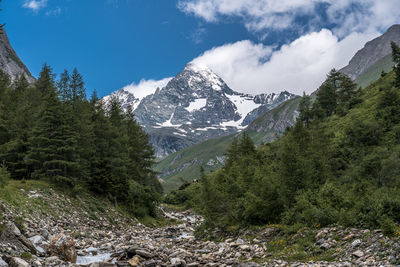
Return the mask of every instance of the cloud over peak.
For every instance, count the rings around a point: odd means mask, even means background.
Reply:
[[[180,0],[178,4],[178,8],[187,14],[193,15],[203,19],[208,22],[217,22],[223,20],[227,17],[239,17],[248,30],[254,32],[262,32],[266,30],[282,30],[294,27],[312,28],[314,24],[318,24],[322,22],[327,25],[336,25],[333,30],[336,35],[343,37],[355,31],[362,32],[372,32],[385,29],[391,25],[397,22],[400,12],[400,6],[397,0],[289,0]]]
[[[352,33],[341,41],[328,28],[299,37],[292,42],[278,49],[260,44],[256,44],[247,40],[220,46],[207,51],[192,61],[195,63],[207,66],[219,75],[234,90],[246,93],[265,93],[280,92],[286,90],[296,94],[309,93],[315,91],[325,78],[330,69],[344,67],[355,53],[368,41],[379,35],[377,32],[368,34]]]

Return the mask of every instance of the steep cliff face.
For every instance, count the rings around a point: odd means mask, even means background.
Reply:
[[[379,37],[366,43],[364,47],[356,53],[356,54],[350,61],[348,66],[345,67],[340,71],[350,76],[354,80],[355,80],[372,67],[384,58],[391,54],[391,43],[392,41],[400,45],[400,25],[393,25],[382,35]]]
[[[29,82],[33,82],[34,79],[28,69],[21,60],[16,53],[12,47],[5,31],[1,26],[0,29],[0,69],[6,73],[10,76],[13,81],[17,76],[21,75],[25,75]]]

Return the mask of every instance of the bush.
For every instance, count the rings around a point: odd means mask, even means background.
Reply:
[[[4,188],[7,185],[10,178],[10,174],[7,169],[5,165],[4,164],[0,166],[0,188]]]
[[[395,232],[395,228],[396,226],[392,219],[391,219],[385,215],[380,222],[380,227],[382,231],[385,236],[393,236]]]
[[[32,257],[31,253],[27,252],[23,252],[21,255],[21,259],[22,258],[26,260],[28,260],[32,259]]]

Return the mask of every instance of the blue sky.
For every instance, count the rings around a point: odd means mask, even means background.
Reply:
[[[365,42],[377,36],[397,21],[400,13],[397,0],[230,0],[3,0],[1,20],[7,23],[6,30],[12,45],[34,76],[38,74],[42,64],[46,62],[51,65],[56,73],[75,67],[84,75],[89,95],[95,87],[101,97],[127,85],[132,90],[137,90],[150,79],[156,81],[176,75],[187,63],[193,60],[199,64],[207,65],[223,78],[234,90],[253,93],[280,91],[286,89],[293,92],[313,91],[331,67],[342,67]]]

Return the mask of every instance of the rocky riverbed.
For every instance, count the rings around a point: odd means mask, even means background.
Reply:
[[[202,217],[190,211],[177,211],[162,207],[160,211],[167,218],[176,223],[167,226],[159,227],[147,227],[135,220],[126,217],[114,210],[99,210],[92,214],[73,206],[73,202],[54,192],[49,194],[37,191],[22,192],[27,198],[39,203],[50,200],[55,211],[50,213],[34,209],[29,212],[24,212],[4,202],[0,202],[0,209],[3,217],[0,240],[0,266],[22,267],[33,266],[105,266],[141,266],[145,267],[168,266],[341,266],[394,266],[400,263],[400,242],[398,237],[387,238],[379,231],[337,228],[327,228],[316,230],[301,230],[286,233],[279,226],[259,228],[240,232],[234,236],[228,237],[219,242],[199,239],[194,237],[195,228],[203,221]],[[56,201],[62,201],[63,205],[58,205]]]

